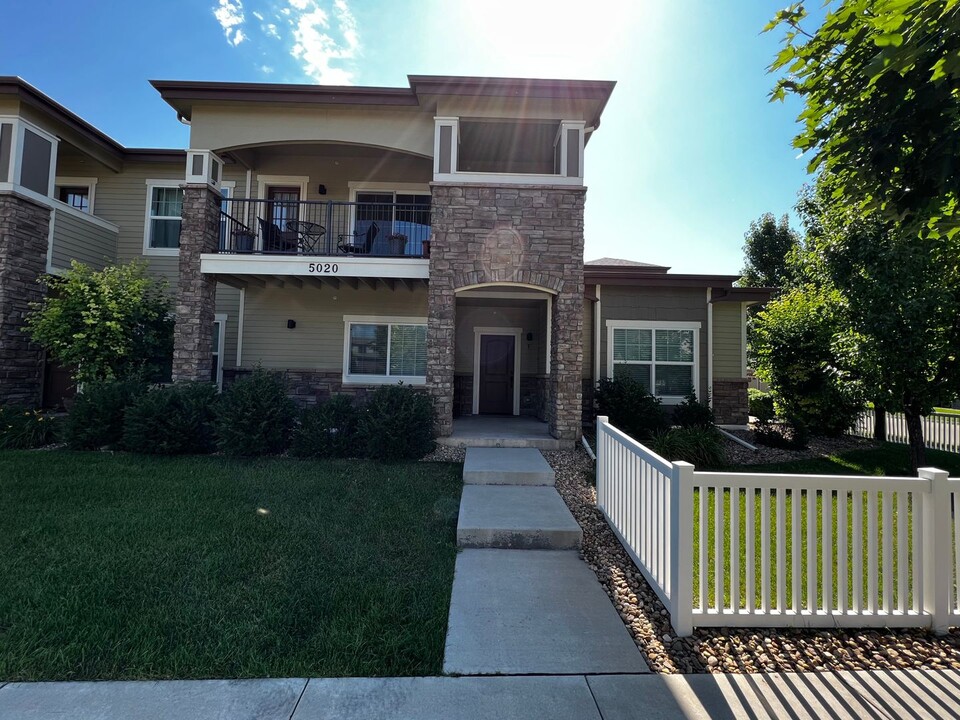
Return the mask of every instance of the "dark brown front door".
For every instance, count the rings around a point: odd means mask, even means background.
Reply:
[[[478,411],[482,414],[513,414],[515,342],[514,335],[480,335]]]

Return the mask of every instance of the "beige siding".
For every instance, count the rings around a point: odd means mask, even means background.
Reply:
[[[603,285],[601,293],[602,311],[600,369],[601,378],[607,376],[607,320],[673,321],[682,322],[699,322],[701,327],[698,339],[699,347],[699,372],[700,394],[705,397],[708,388],[707,369],[707,320],[706,287],[644,287]]]
[[[412,292],[405,289],[390,290],[383,288],[374,291],[368,288],[352,289],[347,287],[318,289],[305,285],[302,289],[284,288],[247,289],[245,299],[242,365],[247,368],[259,362],[266,368],[307,369],[338,371],[342,369],[344,342],[344,315],[370,315],[426,318],[427,312],[426,288],[419,288]],[[287,329],[288,319],[297,322],[294,329]]]
[[[715,303],[713,309],[714,345],[714,378],[739,378],[743,376],[742,364],[743,360],[741,307],[740,303]]]
[[[77,260],[98,270],[116,260],[117,238],[116,232],[83,218],[78,214],[59,209],[54,210],[53,219],[54,225],[51,264],[54,269],[64,269],[69,268],[71,260]]]
[[[455,369],[456,374],[472,374],[474,370],[475,336],[474,329],[480,327],[520,328],[522,332],[519,348],[521,373],[525,375],[541,375],[545,373],[546,307],[545,301],[532,306],[528,301],[490,301],[485,305],[466,305],[459,302],[456,314]],[[517,307],[517,302],[524,302],[525,307]],[[527,341],[528,332],[533,338]]]
[[[227,315],[224,342],[224,358],[223,367],[228,368],[236,368],[236,356],[238,337],[240,298],[240,290],[220,284],[218,286],[216,298],[216,313]]]

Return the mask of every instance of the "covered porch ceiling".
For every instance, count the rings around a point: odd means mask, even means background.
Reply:
[[[425,279],[419,279],[399,277],[349,276],[332,276],[328,275],[314,276],[250,274],[245,275],[225,274],[215,274],[217,282],[237,289],[260,288],[290,288],[298,290],[305,288],[338,290],[344,287],[355,289],[365,288],[395,292],[413,292],[426,287],[429,282]]]

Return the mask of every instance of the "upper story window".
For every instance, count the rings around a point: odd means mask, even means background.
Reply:
[[[69,206],[79,211],[90,214],[94,213],[94,194],[97,181],[96,178],[57,177],[55,183],[55,198]]]
[[[457,172],[512,173],[547,175],[558,174],[554,150],[555,142],[559,129],[559,121],[545,122],[524,121],[472,120],[461,119],[459,125],[459,146]]]
[[[163,181],[147,181],[147,205],[145,223],[145,233],[144,250],[145,254],[162,255],[173,255],[178,252],[183,198],[183,191],[178,180],[165,180]]]

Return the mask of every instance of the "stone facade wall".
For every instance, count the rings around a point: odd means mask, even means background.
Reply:
[[[451,434],[454,400],[455,290],[480,284],[517,283],[539,287],[554,293],[551,339],[551,375],[544,390],[546,415],[553,436],[572,443],[579,438],[581,427],[581,383],[583,312],[583,212],[585,193],[584,187],[456,185],[443,184],[433,186],[433,225],[428,296],[428,348],[427,385],[435,401],[438,435]]]
[[[209,380],[212,367],[212,339],[215,315],[217,281],[215,277],[201,273],[200,254],[216,251],[219,241],[221,195],[205,185],[187,185],[184,190],[179,251],[179,270],[174,337],[173,380]]]
[[[45,289],[36,281],[46,272],[46,260],[51,209],[13,193],[0,194],[0,403],[39,407],[42,399],[44,355],[42,349],[30,341],[23,329],[23,323],[30,309],[30,303],[42,300]]]
[[[717,424],[742,425],[747,424],[749,407],[747,390],[749,381],[744,378],[731,378],[729,379],[715,379],[712,386],[713,392],[712,397],[715,416]]]
[[[288,369],[277,372],[282,376],[287,389],[287,395],[303,408],[324,402],[335,394],[351,395],[361,403],[377,387],[342,383],[342,375],[340,371],[326,371],[303,369]],[[225,390],[237,380],[250,375],[253,370],[246,368],[223,368],[223,389]]]

